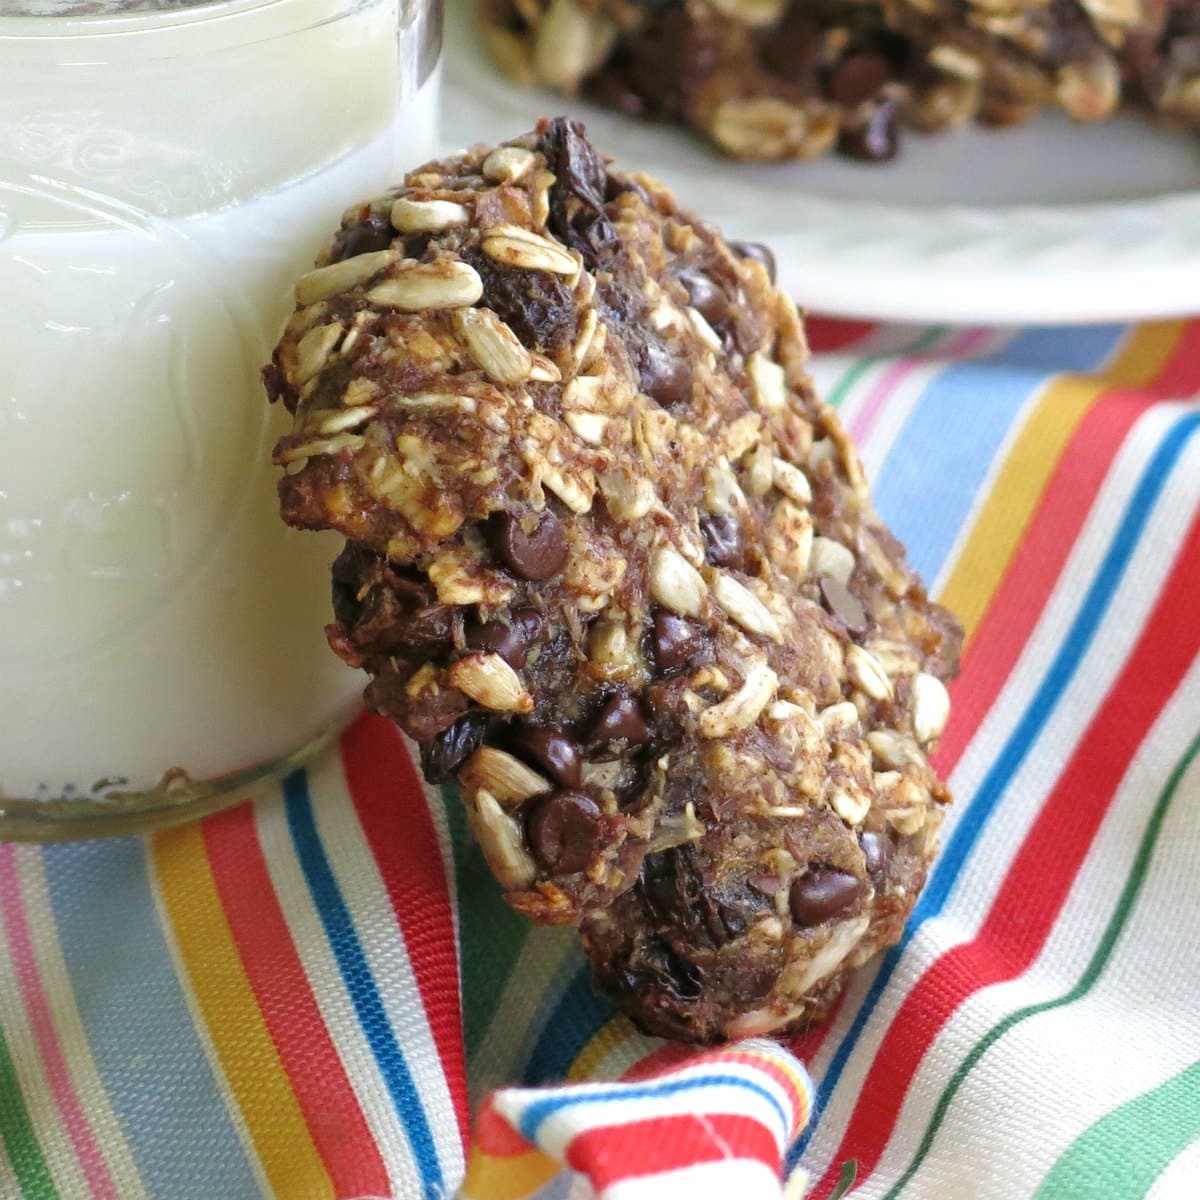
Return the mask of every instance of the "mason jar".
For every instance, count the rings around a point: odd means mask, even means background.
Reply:
[[[353,713],[361,686],[324,644],[333,542],[288,530],[277,516],[271,447],[286,423],[266,403],[259,373],[292,307],[291,289],[350,203],[378,192],[434,151],[442,0],[0,0],[0,836],[53,837],[122,830],[194,815],[239,796],[302,759]]]

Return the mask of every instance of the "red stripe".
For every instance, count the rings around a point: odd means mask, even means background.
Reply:
[[[478,1111],[474,1126],[474,1149],[491,1157],[504,1158],[516,1157],[530,1152],[531,1144],[495,1109],[493,1096],[488,1096]]]
[[[565,1159],[571,1168],[586,1175],[598,1193],[620,1181],[732,1158],[757,1161],[778,1174],[781,1157],[779,1147],[773,1135],[759,1121],[745,1115],[721,1114],[683,1114],[588,1130],[573,1137]]]
[[[996,698],[1040,618],[1111,465],[1133,424],[1147,409],[1164,397],[1193,394],[1200,385],[1200,323],[1191,323],[1154,384],[1136,391],[1114,390],[1100,397],[1077,427],[1038,506],[1037,512],[1011,561],[964,658],[961,677],[954,686],[952,718],[934,762],[945,777],[952,770]]]
[[[934,1038],[957,1009],[975,991],[1023,974],[1041,951],[1110,804],[1117,781],[1123,778],[1141,743],[1200,652],[1200,621],[1196,621],[1196,597],[1200,592],[1200,517],[1195,518],[1147,625],[1121,673],[1047,799],[1011,865],[988,916],[975,938],[946,952],[925,972],[897,1013],[860,1093],[870,1101],[858,1106],[831,1165],[814,1194],[821,1195],[835,1183],[836,1164],[849,1157],[858,1159],[860,1180],[869,1176],[886,1146],[908,1086]]]
[[[446,868],[423,790],[399,733],[392,723],[370,713],[360,718],[342,738],[343,767],[360,821],[400,925],[458,1120],[465,1152],[469,1125],[457,947]]]
[[[953,689],[954,706],[951,721],[934,762],[944,777],[949,775],[995,701],[1041,615],[1113,461],[1134,423],[1158,400],[1192,394],[1200,384],[1200,322],[1190,322],[1166,364],[1152,383],[1136,390],[1113,390],[1100,396],[1076,429],[1038,506],[1037,512],[1008,567],[964,658],[962,674]],[[793,1050],[809,1060],[817,1051],[833,1021],[829,1021]]]
[[[244,804],[204,821],[204,841],[223,910],[260,1009],[318,1151],[326,1165],[338,1197],[389,1194],[388,1173],[307,980],[270,877],[254,823],[253,805]]]
[[[828,353],[840,351],[865,338],[878,328],[878,323],[810,315],[806,319],[806,332],[810,348],[817,353]]]
[[[621,1081],[633,1083],[655,1078],[686,1065],[696,1054],[694,1047],[684,1043],[673,1043],[669,1042],[654,1050],[636,1062],[620,1076]]]
[[[1162,398],[1192,394],[1200,384],[1200,358],[1196,344],[1200,323],[1190,323],[1155,383],[1136,391],[1113,390],[1100,396],[1077,427],[1047,487],[1037,511],[981,621],[962,664],[962,675],[954,686],[952,719],[933,762],[944,778],[949,775],[995,701],[1040,617],[1112,462],[1134,423],[1147,409]],[[803,1061],[811,1063],[831,1032],[846,993],[841,994],[827,1020],[792,1037],[788,1047]]]

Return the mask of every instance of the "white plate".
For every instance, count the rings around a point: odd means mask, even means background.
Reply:
[[[898,162],[869,166],[830,158],[813,164],[739,165],[713,155],[701,141],[674,127],[649,126],[587,104],[514,87],[494,71],[469,20],[474,3],[458,0],[447,14],[446,92],[443,133],[451,147],[511,137],[544,115],[568,111],[586,122],[595,142],[625,169],[645,169],[673,186],[688,208],[718,223],[728,235],[770,243],[780,262],[780,280],[803,305],[821,312],[877,318],[961,322],[1057,322],[1131,319],[1200,313],[1200,141],[1129,118],[1081,127],[1056,114],[1002,133],[973,129],[931,138],[909,133]]]

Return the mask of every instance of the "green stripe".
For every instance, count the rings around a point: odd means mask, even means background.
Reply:
[[[886,355],[867,356],[858,360],[827,395],[827,403],[834,408],[840,408],[847,395],[865,373],[886,358],[907,355],[924,351],[946,333],[946,326],[934,326],[923,333],[908,346],[899,351]]]
[[[896,1200],[925,1159],[959,1088],[989,1048],[1013,1027],[1033,1016],[1074,1003],[1089,991],[1105,969],[1141,891],[1164,821],[1183,777],[1200,751],[1200,733],[1198,733],[1174,768],[1157,800],[1113,914],[1091,959],[1076,985],[1067,993],[1055,999],[1018,1009],[992,1027],[972,1049],[956,1071],[941,1096],[914,1158],[903,1174],[888,1192],[883,1200]],[[1131,1155],[1139,1145],[1140,1139],[1135,1139],[1122,1146],[1122,1155]],[[1079,1193],[1061,1192],[1063,1196]]]
[[[479,848],[468,835],[466,817],[456,786],[450,783],[442,785],[441,794],[453,843],[460,919],[460,963],[463,997],[464,1043],[468,1062],[473,1058],[493,1021],[507,981],[529,933],[529,924],[507,904]]]
[[[1133,1200],[1144,1197],[1160,1174],[1176,1156],[1200,1136],[1200,1063],[1196,1063],[1152,1090],[1129,1101],[1097,1121],[1064,1151],[1040,1186],[1033,1200],[1087,1195],[1088,1200]]]
[[[16,1176],[21,1196],[26,1200],[58,1200],[58,1195],[23,1101],[19,1082],[4,1039],[0,1035],[0,1136]]]

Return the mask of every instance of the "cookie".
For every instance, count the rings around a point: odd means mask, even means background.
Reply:
[[[521,83],[585,96],[635,116],[688,123],[731,157],[746,159],[808,159],[834,149],[855,158],[882,161],[895,157],[903,125],[934,132],[976,120],[992,125],[1020,124],[1045,107],[1059,107],[1079,121],[1110,117],[1123,103],[1189,127],[1200,121],[1200,16],[1194,0],[1048,0],[1008,4],[987,0],[714,0],[480,0],[479,19],[486,43],[499,68]]]
[[[577,923],[603,989],[648,1028],[699,1041],[791,1026],[820,1011],[842,971],[895,939],[925,877],[947,794],[927,760],[946,722],[961,633],[951,615],[930,602],[896,541],[877,520],[859,460],[835,413],[812,392],[802,322],[792,301],[773,287],[769,253],[725,240],[649,177],[614,172],[573,122],[558,118],[501,147],[477,148],[410,173],[402,187],[350,210],[317,268],[297,281],[297,307],[266,373],[268,388],[295,415],[294,430],[277,445],[282,516],[295,527],[340,532],[347,543],[334,568],[333,650],[372,677],[365,698],[417,742],[428,779],[458,779],[472,828],[510,903],[535,921]]]
[[[913,103],[917,93],[910,46],[885,28],[879,8],[849,0],[826,0],[789,6],[781,0],[676,0],[642,5],[624,0],[483,0],[479,11],[483,33],[494,61],[516,81],[583,96],[635,116],[686,123],[706,135],[723,153],[739,159],[810,159],[836,148],[853,157],[885,162],[897,153],[900,106]],[[932,94],[928,98],[947,124],[953,119],[952,105]],[[961,89],[933,73],[928,84],[942,84],[941,91]]]

